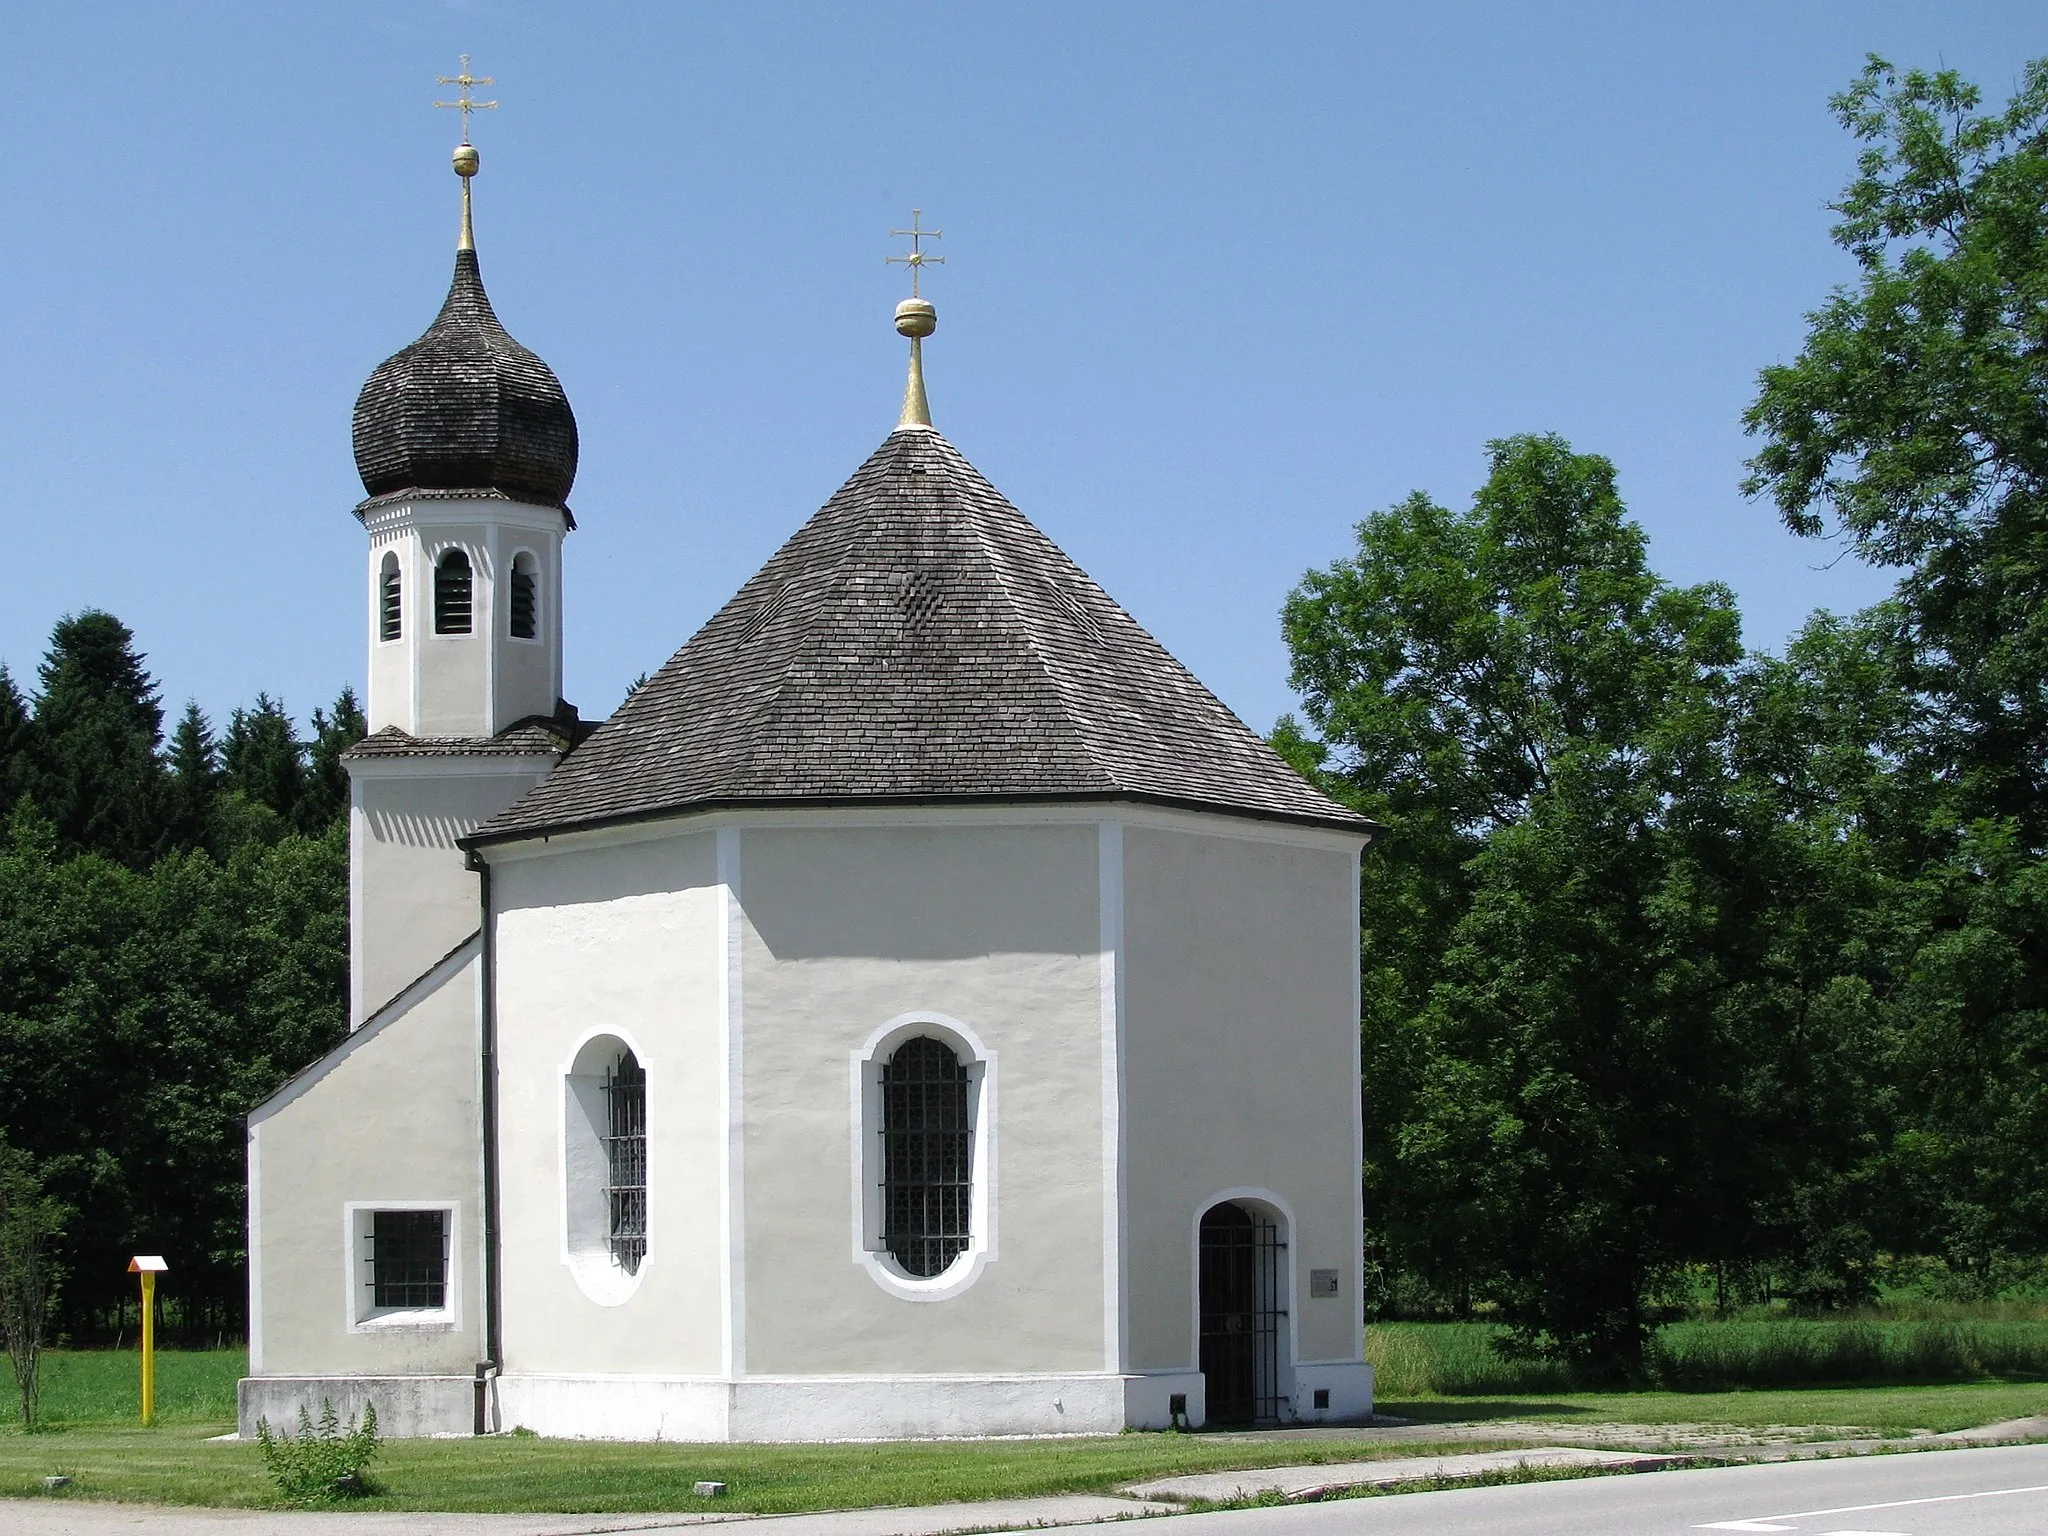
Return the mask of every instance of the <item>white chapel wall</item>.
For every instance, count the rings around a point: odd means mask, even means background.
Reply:
[[[715,1375],[722,1370],[719,894],[714,833],[679,832],[672,836],[580,849],[541,846],[493,862],[500,1098],[505,1366],[512,1373]],[[632,1044],[647,1075],[649,1248],[639,1273],[607,1300],[595,1299],[567,1260],[563,1180],[564,1076],[583,1044],[597,1033]]]
[[[1104,1369],[1101,1008],[1097,833],[1093,825],[750,826],[738,834],[742,910],[745,1370],[750,1375],[1098,1371]],[[883,1023],[913,1010],[937,1013],[965,1025],[996,1057],[995,1252],[971,1284],[948,1300],[910,1301],[885,1291],[856,1257],[850,1055]]]
[[[481,913],[477,880],[455,842],[542,779],[555,760],[482,757],[471,759],[392,759],[351,764],[351,914],[352,1022],[359,1023],[478,927]]]
[[[467,1377],[482,1354],[480,1157],[476,1012],[480,963],[473,952],[449,966],[434,988],[402,1012],[355,1036],[301,1090],[255,1121],[250,1130],[252,1289],[251,1372],[261,1376],[351,1376],[412,1374]],[[409,1205],[448,1205],[455,1219],[453,1316],[446,1327],[353,1328],[362,1276],[348,1247],[347,1208]]]
[[[1352,852],[1332,837],[1321,846],[1262,840],[1256,832],[1215,817],[1217,836],[1133,824],[1124,831],[1125,1167],[1131,1366],[1142,1371],[1191,1370],[1196,1363],[1194,1233],[1201,1211],[1223,1190],[1269,1190],[1293,1210],[1289,1252],[1296,1363],[1360,1360],[1357,1111],[1356,910]],[[1337,1298],[1309,1297],[1310,1268],[1339,1271]]]

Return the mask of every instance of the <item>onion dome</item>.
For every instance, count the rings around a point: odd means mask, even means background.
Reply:
[[[498,320],[485,292],[471,235],[468,182],[478,165],[474,146],[462,145],[454,166],[463,179],[464,216],[453,279],[440,313],[421,338],[383,362],[364,385],[353,411],[353,452],[365,490],[373,498],[410,492],[496,494],[539,505],[564,506],[579,461],[576,420],[557,377],[544,361],[513,339]]]

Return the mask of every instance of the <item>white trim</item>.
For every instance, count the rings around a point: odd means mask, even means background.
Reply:
[[[592,1043],[611,1040],[631,1051],[652,1086],[653,1071],[643,1047],[628,1029],[615,1026],[592,1026],[578,1036],[557,1069],[557,1181],[559,1197],[560,1261],[570,1272],[584,1296],[605,1307],[621,1305],[635,1294],[655,1260],[657,1247],[652,1198],[658,1182],[654,1108],[657,1095],[649,1093],[646,1146],[647,1210],[646,1250],[637,1269],[628,1275],[612,1258],[610,1252],[573,1248],[570,1236],[572,1194],[569,1187],[568,1124],[572,1078],[580,1075],[575,1070],[577,1061]]]
[[[725,1123],[720,1145],[722,1197],[720,1219],[724,1263],[722,1277],[721,1357],[727,1377],[745,1374],[746,1338],[744,1159],[745,1145],[743,971],[743,847],[738,826],[719,827],[715,845],[720,897],[716,927],[720,985],[720,1095]]]
[[[1275,1386],[1284,1401],[1291,1401],[1292,1379],[1299,1354],[1300,1300],[1297,1289],[1296,1265],[1302,1242],[1295,1214],[1290,1204],[1270,1189],[1245,1186],[1220,1190],[1197,1203],[1190,1222],[1190,1370],[1200,1371],[1200,1228],[1203,1214],[1222,1202],[1253,1202],[1267,1207],[1280,1218],[1286,1257],[1281,1293],[1285,1300],[1288,1325],[1286,1356],[1278,1363],[1280,1380]]]
[[[877,1027],[849,1055],[852,1209],[852,1257],[881,1289],[906,1302],[949,1301],[969,1289],[997,1256],[997,1055],[964,1022],[936,1011],[914,1010],[897,1015]],[[914,1277],[895,1263],[882,1246],[881,1158],[882,1116],[880,1072],[896,1046],[920,1035],[941,1035],[968,1060],[971,1174],[970,1231],[967,1249],[938,1276]]]
[[[452,1332],[461,1330],[461,1247],[460,1202],[455,1200],[392,1200],[350,1200],[343,1205],[344,1331],[353,1334],[387,1332]],[[443,1239],[446,1251],[443,1276],[444,1304],[441,1308],[379,1309],[365,1305],[364,1294],[371,1261],[360,1251],[364,1238],[362,1218],[383,1211],[438,1211],[444,1215]]]
[[[261,1374],[263,1353],[263,1315],[261,1190],[259,1129],[254,1123],[247,1126],[246,1244],[249,1317],[249,1370],[252,1375]]]
[[[472,634],[481,635],[486,641],[484,664],[482,715],[488,732],[493,733],[509,722],[501,719],[498,679],[500,655],[500,638],[496,626],[498,580],[500,547],[505,530],[494,520],[484,529],[484,554],[491,571],[488,581],[489,601],[479,604],[474,572],[472,579]]]
[[[516,842],[492,843],[476,850],[486,861],[508,863],[565,849],[610,847],[728,828],[783,829],[843,829],[877,827],[1094,826],[1111,819],[1124,826],[1183,832],[1240,841],[1357,852],[1370,840],[1369,834],[1227,813],[1160,807],[1104,796],[1098,799],[1043,803],[906,806],[799,806],[699,811],[684,808],[673,813],[605,827],[535,833]]]
[[[409,732],[418,732],[422,713],[422,692],[423,638],[431,629],[432,574],[431,563],[426,560],[425,542],[416,528],[408,526],[403,529],[407,564],[412,568],[411,581],[415,609],[419,610],[423,596],[427,605],[423,628],[421,615],[417,612],[407,630],[409,690],[404,709],[397,713]]]
[[[1124,856],[1123,825],[1106,820],[1099,825],[1098,865],[1101,1091],[1103,1352],[1105,1371],[1123,1371],[1128,1335],[1128,1297],[1123,1080],[1124,1031],[1123,982]]]
[[[466,752],[459,750],[442,753],[411,753],[386,756],[358,756],[345,763],[352,780],[399,780],[442,777],[545,776],[562,758],[562,751],[542,751],[518,754]]]
[[[349,1027],[352,1032],[366,1020],[368,1011],[365,995],[366,948],[365,937],[366,863],[369,838],[368,813],[362,804],[361,792],[352,773],[350,779],[349,834],[349,955],[350,989]]]
[[[1351,993],[1351,1081],[1357,1086],[1352,1096],[1353,1137],[1352,1160],[1353,1239],[1350,1246],[1351,1263],[1356,1267],[1350,1302],[1353,1312],[1353,1348],[1356,1359],[1364,1359],[1364,1284],[1363,1247],[1365,1227],[1365,1208],[1363,1184],[1364,1092],[1362,1049],[1362,965],[1360,913],[1363,847],[1352,856],[1350,871]]]
[[[362,520],[367,533],[374,539],[402,532],[445,527],[463,527],[490,522],[527,532],[564,534],[569,531],[562,509],[496,498],[435,498],[397,501],[365,512]]]

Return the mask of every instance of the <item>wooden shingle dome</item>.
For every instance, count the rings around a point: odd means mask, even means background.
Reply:
[[[383,362],[364,385],[353,411],[353,444],[356,464],[367,494],[373,498],[412,492],[496,494],[544,506],[564,506],[574,480],[579,455],[576,420],[557,377],[543,360],[511,338],[497,318],[483,287],[475,250],[458,249],[453,280],[439,315],[421,338]]]

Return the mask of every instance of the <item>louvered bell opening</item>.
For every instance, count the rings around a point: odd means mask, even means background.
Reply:
[[[538,608],[537,575],[523,555],[515,565],[511,575],[509,611],[511,637],[521,639],[535,639],[538,631]]]
[[[437,634],[458,635],[471,633],[473,573],[469,557],[461,550],[452,550],[443,556],[436,568],[434,596],[435,630]]]
[[[402,637],[402,603],[400,570],[396,556],[387,555],[382,566],[379,588],[379,636],[382,641],[396,641]]]

